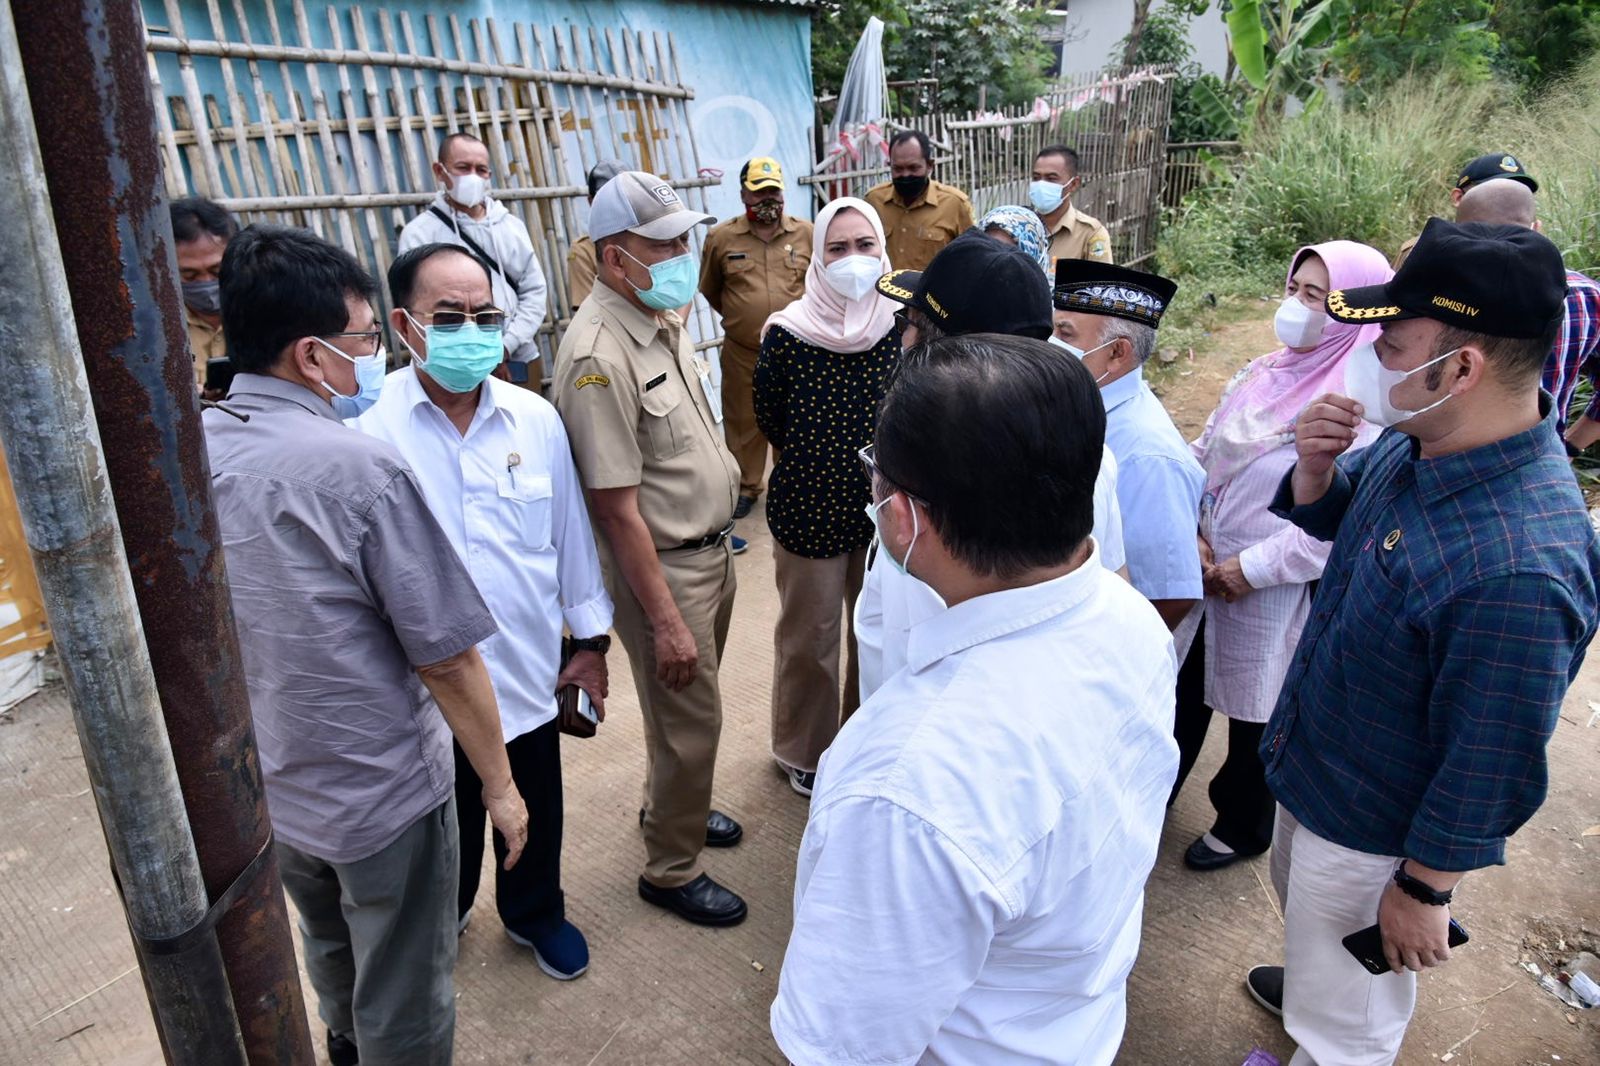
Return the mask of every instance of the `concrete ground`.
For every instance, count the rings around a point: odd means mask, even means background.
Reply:
[[[502,935],[486,891],[460,948],[457,1060],[465,1064],[780,1063],[766,1026],[789,926],[793,863],[807,808],[776,770],[767,748],[772,629],[776,611],[769,536],[758,511],[740,525],[753,544],[738,565],[741,584],[725,669],[726,721],[716,794],[718,805],[744,822],[746,838],[735,850],[707,853],[708,870],[749,899],[752,917],[735,930],[697,929],[640,902],[634,888],[642,852],[635,820],[642,763],[640,719],[624,657],[616,650],[608,720],[597,739],[566,744],[566,885],[570,918],[587,933],[594,957],[590,974],[568,985],[552,981]],[[112,894],[105,851],[64,694],[58,684],[0,719],[0,1064],[158,1063],[160,1056],[119,907]],[[1551,748],[1551,799],[1511,844],[1509,865],[1468,877],[1456,913],[1474,937],[1447,967],[1422,978],[1420,1001],[1400,1062],[1514,1066],[1552,1062],[1600,1064],[1600,1010],[1576,1015],[1540,989],[1519,964],[1533,948],[1600,938],[1600,838],[1581,835],[1600,820],[1595,781],[1600,728],[1587,728],[1592,700],[1600,701],[1600,660],[1592,659],[1574,688]],[[1276,1022],[1248,1000],[1239,982],[1251,963],[1279,960],[1282,934],[1262,859],[1203,876],[1181,869],[1180,852],[1209,822],[1203,785],[1221,758],[1219,728],[1170,819],[1149,890],[1143,947],[1129,987],[1129,1022],[1120,1064],[1237,1066],[1256,1045],[1287,1059],[1292,1047]]]

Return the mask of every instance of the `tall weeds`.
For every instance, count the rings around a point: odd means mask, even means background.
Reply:
[[[1343,106],[1329,102],[1300,115],[1258,124],[1245,133],[1242,153],[1229,181],[1214,183],[1197,191],[1178,220],[1164,231],[1159,246],[1159,265],[1165,271],[1206,287],[1233,288],[1242,283],[1279,285],[1289,257],[1300,245],[1339,238],[1363,241],[1391,254],[1432,215],[1452,217],[1448,194],[1461,164],[1479,153],[1504,150],[1516,154],[1540,181],[1539,206],[1545,232],[1561,247],[1571,268],[1588,271],[1600,268],[1600,55],[1595,55],[1564,81],[1524,105],[1493,84],[1460,85],[1442,77],[1406,79],[1376,100]]]

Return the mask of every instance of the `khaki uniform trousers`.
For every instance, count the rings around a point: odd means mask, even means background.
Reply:
[[[697,644],[698,662],[694,680],[683,690],[672,692],[658,680],[653,627],[606,546],[601,549],[607,587],[614,604],[614,628],[627,653],[641,709],[645,732],[647,762],[644,789],[645,880],[660,887],[674,888],[694,880],[702,872],[698,856],[704,846],[722,718],[719,669],[731,618],[737,580],[729,543],[698,550],[671,550],[658,553],[662,572],[677,607]]]
[[[759,350],[744,347],[725,338],[721,348],[722,390],[725,443],[739,465],[740,479],[739,495],[755,498],[762,492],[768,457],[768,442],[757,425],[754,409],[753,376]]]
[[[802,771],[815,772],[821,755],[831,744],[841,725],[859,707],[859,681],[853,619],[855,602],[862,587],[867,549],[863,548],[830,558],[816,559],[794,555],[775,543],[774,554],[780,610],[775,632],[774,677],[772,692],[772,753],[779,762]],[[842,612],[845,622],[847,657],[844,695],[841,700],[839,665]]]

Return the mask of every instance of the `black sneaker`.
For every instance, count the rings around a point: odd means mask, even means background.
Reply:
[[[359,1056],[357,1046],[353,1040],[347,1037],[336,1034],[330,1028],[327,1032],[327,1049],[330,1066],[359,1066]]]
[[[1280,966],[1259,965],[1249,970],[1245,983],[1247,992],[1262,1008],[1281,1019],[1283,1014],[1284,968]]]
[[[739,495],[737,499],[736,506],[733,513],[733,519],[738,520],[743,519],[749,515],[756,501],[755,497],[743,495]]]

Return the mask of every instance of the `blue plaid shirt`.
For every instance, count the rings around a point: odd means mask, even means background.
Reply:
[[[1504,862],[1504,841],[1539,808],[1547,791],[1546,744],[1557,722],[1560,705],[1595,629],[1600,551],[1572,472],[1556,434],[1554,405],[1546,393],[1539,425],[1501,441],[1440,458],[1421,461],[1415,439],[1389,429],[1368,449],[1340,458],[1331,490],[1313,505],[1295,507],[1287,474],[1270,510],[1334,546],[1261,748],[1268,783],[1280,803],[1307,829],[1340,845],[1371,854],[1409,857],[1437,870],[1464,871]]]

